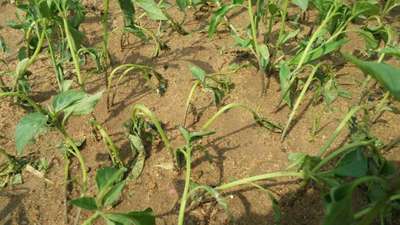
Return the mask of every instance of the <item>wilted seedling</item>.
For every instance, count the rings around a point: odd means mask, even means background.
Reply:
[[[207,74],[204,70],[199,67],[195,66],[191,66],[190,70],[191,70],[192,75],[195,79],[190,92],[188,98],[186,102],[186,107],[183,125],[186,125],[187,114],[188,115],[192,100],[194,97],[196,89],[200,87],[206,91],[212,93],[213,101],[216,107],[220,106],[222,102],[224,97],[230,92],[233,87],[233,85],[230,80],[226,75],[235,73],[240,67],[237,68],[230,71]]]
[[[165,92],[167,87],[167,80],[164,79],[161,74],[160,74],[152,68],[148,66],[136,64],[124,64],[117,67],[112,71],[107,79],[107,89],[108,95],[107,102],[108,107],[111,107],[114,103],[114,99],[121,81],[125,76],[131,72],[136,71],[140,73],[146,81],[151,82],[151,77],[155,77],[158,83],[154,89],[156,89],[157,93],[162,96]],[[118,80],[114,83],[114,77],[117,76]]]
[[[8,185],[20,184],[22,182],[22,178],[21,174],[22,170],[26,164],[25,160],[21,159],[17,159],[16,157],[9,154],[4,149],[0,147],[0,157],[1,161],[0,168],[0,189]]]
[[[127,181],[123,179],[125,170],[122,168],[118,169],[110,167],[102,168],[97,171],[96,176],[97,193],[95,197],[84,196],[70,201],[70,204],[94,213],[82,223],[85,225],[90,225],[100,218],[104,219],[107,224],[140,225],[155,225],[155,217],[152,210],[149,208],[143,211],[135,211],[124,213],[108,211],[108,209],[114,206],[119,200],[124,187]]]

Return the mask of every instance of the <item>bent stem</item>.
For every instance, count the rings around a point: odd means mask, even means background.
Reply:
[[[349,112],[348,112],[340,123],[339,125],[328,140],[323,146],[320,150],[318,156],[322,156],[329,148],[336,139],[337,137],[340,133],[343,128],[345,128],[345,127],[348,122],[362,107],[360,106],[356,106],[352,108],[351,108]]]
[[[186,108],[184,118],[183,124],[184,128],[186,126],[187,116],[188,114],[191,101],[195,93],[196,88],[200,85],[200,81],[196,80],[192,86],[192,87],[189,94],[188,98],[186,102]]]
[[[134,105],[132,109],[132,119],[134,119],[140,114],[148,118],[153,123],[161,138],[165,146],[170,152],[173,158],[176,159],[176,155],[173,150],[171,146],[170,142],[163,129],[160,122],[156,116],[145,106],[141,104],[136,104],[138,105]]]
[[[276,178],[283,177],[293,177],[304,178],[305,176],[304,172],[283,171],[277,171],[279,172],[274,172],[245,178],[234,181],[229,183],[223,184],[219,186],[216,187],[215,190],[221,191],[243,185],[251,184],[258,181]]]
[[[183,225],[184,223],[184,218],[186,206],[189,195],[190,184],[191,170],[191,146],[187,146],[185,149],[187,150],[185,151],[181,151],[183,155],[184,153],[186,166],[185,177],[185,182],[183,194],[181,199],[179,212],[178,219],[178,225]]]
[[[317,66],[313,67],[313,69],[306,82],[299,96],[296,101],[294,106],[292,110],[286,125],[282,133],[281,137],[281,141],[283,141],[285,138],[290,127],[291,123],[294,118],[298,108],[300,105],[305,95],[305,94],[309,87],[314,77],[314,76],[318,69],[320,65],[319,63]]]

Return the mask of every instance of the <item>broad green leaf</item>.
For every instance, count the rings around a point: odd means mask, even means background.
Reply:
[[[306,64],[313,61],[318,59],[332,52],[337,50],[343,45],[348,42],[348,40],[344,38],[336,41],[333,41],[318,47],[309,52],[304,61],[303,64]],[[294,57],[290,62],[291,65],[295,65],[298,64],[303,55],[303,51],[302,51]]]
[[[327,225],[334,225],[353,224],[354,220],[352,209],[352,199],[353,185],[349,184],[347,184],[331,189],[329,195],[326,196],[325,199],[326,210],[324,219],[322,224]]]
[[[204,84],[206,75],[206,72],[204,70],[197,66],[194,65],[190,67],[190,70],[193,76],[198,80]]]
[[[77,207],[92,211],[98,209],[95,199],[91,197],[82,197],[70,201],[70,204],[77,206]]]
[[[208,32],[208,36],[211,38],[215,34],[217,27],[225,15],[231,10],[236,7],[240,6],[240,4],[232,4],[228,5],[225,5],[221,6],[218,10],[214,12],[210,22]]]
[[[302,9],[302,11],[306,11],[308,7],[309,1],[310,0],[292,0],[292,3],[296,5]]]
[[[359,150],[352,151],[345,155],[339,162],[336,166],[334,170],[334,173],[339,176],[361,177],[367,175],[368,169],[368,159],[364,156],[363,151],[359,149]]]
[[[259,52],[260,62],[261,66],[264,70],[267,69],[270,59],[270,54],[268,48],[265,44],[260,44],[259,47]]]
[[[138,136],[130,135],[128,137],[130,144],[131,149],[136,155],[136,157],[133,163],[130,174],[129,178],[134,180],[138,178],[142,172],[144,167],[146,155],[145,149],[141,139]]]
[[[114,186],[112,188],[104,197],[103,200],[103,206],[111,206],[120,198],[122,191],[125,186],[125,181],[121,181],[123,182],[118,183]]]
[[[181,11],[184,11],[187,7],[189,5],[188,0],[176,0],[176,2]]]
[[[86,93],[82,91],[70,90],[62,92],[54,97],[52,103],[52,107],[54,111],[56,113],[61,111],[70,106],[76,102],[82,99],[86,96]]]
[[[284,62],[280,64],[279,77],[280,81],[280,85],[281,91],[280,89],[282,100],[290,107],[292,107],[291,92],[291,90],[289,90],[290,82],[292,75],[288,66],[286,62]]]
[[[150,19],[157,20],[168,20],[168,19],[164,14],[157,4],[153,1],[155,0],[135,0],[136,4],[144,10],[149,17]]]
[[[64,112],[68,115],[78,115],[76,116],[82,115],[86,115],[92,112],[97,103],[100,99],[102,95],[103,92],[102,91],[92,95],[87,95],[83,98],[77,101],[69,107],[65,108]]]
[[[25,146],[30,143],[33,142],[36,137],[42,132],[43,132],[46,127],[47,122],[49,118],[45,115],[41,113],[37,112],[34,113],[31,113],[24,116],[19,122],[16,127],[15,140],[16,138],[16,146],[18,154],[22,153]]]
[[[380,11],[380,9],[379,2],[375,0],[358,0],[357,2],[356,0],[352,10],[352,16],[354,17],[358,17],[363,16],[367,17],[375,15],[379,15]]]
[[[103,190],[106,186],[109,186],[116,182],[118,182],[121,177],[122,173],[121,174],[121,169],[119,169],[111,167],[106,167],[97,170],[95,181],[96,180],[97,187],[99,191]]]
[[[393,95],[396,100],[400,101],[400,69],[390,65],[389,64],[373,62],[365,61],[359,59],[349,54],[344,54],[344,58],[354,64],[365,73],[371,75],[375,79]]]
[[[108,213],[103,215],[107,218],[107,219],[120,224],[127,225],[155,225],[155,217],[152,210],[150,209],[145,209],[147,210],[125,213]]]

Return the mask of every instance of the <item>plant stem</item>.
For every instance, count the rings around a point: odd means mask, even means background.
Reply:
[[[76,45],[69,28],[68,20],[67,19],[67,15],[64,15],[63,18],[63,23],[66,36],[71,55],[74,63],[75,71],[77,77],[78,83],[81,87],[83,90],[84,88],[84,83],[81,75],[80,64],[80,60],[77,54]]]
[[[109,8],[109,0],[103,0],[103,8],[104,6],[102,18],[103,36],[103,52],[105,59],[105,60],[107,64],[110,60],[108,49],[109,34],[108,31],[108,24]]]
[[[185,177],[185,184],[183,194],[181,200],[179,212],[178,221],[178,225],[182,225],[184,224],[184,220],[185,210],[188,198],[189,190],[190,186],[191,174],[191,152],[192,148],[191,146],[187,146],[186,148],[186,152],[184,153],[185,157],[186,166]]]
[[[252,109],[248,108],[248,107],[241,104],[235,103],[231,103],[227,105],[226,105],[223,107],[216,113],[202,126],[201,130],[207,130],[217,118],[225,112],[231,109],[236,108],[242,108],[246,110],[251,112],[253,114],[255,113]]]
[[[92,225],[95,220],[97,220],[97,219],[101,214],[100,212],[96,211],[96,212],[82,223],[82,225]]]
[[[297,177],[301,178],[305,177],[303,172],[283,171],[279,171],[277,172],[270,173],[249,177],[245,178],[221,185],[216,187],[215,190],[223,191],[237,186],[248,184],[250,184],[257,181],[264,180],[281,177]]]
[[[277,48],[279,48],[281,44],[283,36],[285,31],[286,25],[286,18],[288,9],[289,1],[290,0],[283,0],[283,6],[281,12],[281,23],[278,39]]]
[[[328,140],[319,151],[319,152],[318,156],[322,156],[329,148],[335,140],[340,133],[342,129],[346,126],[348,122],[361,108],[361,106],[356,106],[350,109],[350,110],[345,116],[339,125]]]
[[[23,72],[19,73],[15,79],[12,91],[14,91],[18,90],[18,82],[24,74],[24,73],[36,60],[42,48],[45,36],[45,30],[43,30],[39,37],[39,40],[37,45],[33,54],[29,59],[25,67]]]
[[[300,105],[305,95],[305,94],[309,87],[320,65],[319,63],[318,65],[314,67],[311,73],[308,77],[306,82],[299,96],[296,101],[294,106],[292,110],[286,125],[282,133],[281,137],[281,141],[283,141],[287,134],[288,130],[290,127],[291,123],[294,118],[297,111],[297,109]]]
[[[187,117],[191,101],[194,95],[196,88],[200,85],[200,81],[196,80],[193,85],[190,91],[188,98],[186,102],[186,107],[184,119],[183,124],[184,128],[186,125]]]
[[[257,34],[256,25],[254,19],[253,11],[252,6],[252,0],[248,0],[248,12],[250,20],[251,26],[251,30],[253,42],[256,54],[256,57],[260,65],[260,57],[259,55],[260,53],[257,40]]]

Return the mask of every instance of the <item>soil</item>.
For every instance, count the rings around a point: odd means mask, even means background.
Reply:
[[[222,27],[212,40],[208,38],[206,30],[209,13],[193,16],[193,11],[189,12],[184,26],[191,34],[184,36],[167,30],[162,38],[170,48],[155,58],[151,57],[153,45],[149,43],[145,44],[133,37],[129,37],[130,45],[121,50],[120,44],[122,16],[115,2],[111,1],[111,24],[110,47],[112,59],[115,65],[127,63],[143,63],[153,67],[168,80],[168,88],[164,96],[160,97],[155,91],[144,85],[143,81],[133,74],[124,79],[118,90],[113,108],[107,111],[105,94],[93,113],[97,120],[102,123],[122,151],[129,151],[129,145],[123,125],[129,118],[134,104],[141,103],[150,108],[165,124],[174,147],[184,143],[177,128],[183,122],[186,100],[192,84],[189,65],[197,65],[209,73],[226,70],[231,63],[240,60],[249,61],[239,53],[229,33]],[[296,118],[296,122],[284,142],[280,142],[280,135],[261,128],[254,124],[251,114],[238,110],[232,110],[222,115],[212,127],[217,133],[201,142],[207,149],[195,153],[193,161],[193,181],[214,186],[231,180],[283,169],[288,165],[288,154],[296,152],[317,153],[360,94],[360,84],[365,75],[348,63],[339,72],[338,82],[355,97],[351,99],[339,98],[328,108],[324,103],[315,105],[311,104],[312,97],[309,93]],[[47,159],[51,165],[46,176],[52,184],[27,172],[23,172],[23,184],[9,187],[0,192],[0,224],[63,224],[65,220],[65,200],[79,196],[79,165],[74,159],[70,170],[76,179],[72,192],[66,198],[64,187],[64,169],[63,157],[57,147],[63,139],[54,131],[49,131],[27,149],[26,154]],[[144,170],[138,180],[129,182],[115,211],[143,210],[148,207],[153,209],[157,217],[157,225],[176,225],[180,195],[183,189],[183,175],[167,167],[172,160],[167,150],[156,144],[149,151]],[[187,225],[212,225],[233,223],[244,225],[274,224],[274,215],[269,195],[257,188],[247,187],[224,193],[228,204],[231,217],[213,202],[205,204],[187,213]],[[276,111],[280,98],[279,82],[276,74],[267,74],[267,93],[260,97],[262,81],[255,66],[249,66],[230,76],[236,88],[225,98],[225,103],[239,102],[253,108],[272,121],[284,124],[291,110],[286,107]],[[282,182],[278,185],[266,182],[260,184],[277,194],[282,213],[282,225],[319,225],[323,215],[321,193],[314,189],[301,191],[297,182]],[[111,165],[104,144],[95,138],[88,122],[89,116],[71,119],[67,130],[74,138],[87,140],[82,152],[89,169],[90,185],[90,195],[95,192],[94,178],[96,169]],[[45,105],[58,90],[51,63],[44,55],[29,69],[34,72],[30,77],[34,99]],[[12,100],[1,100],[0,105],[0,145],[11,153],[15,152],[14,132],[17,122],[26,113],[22,108],[12,104]],[[10,63],[10,68],[14,68],[16,63],[16,50],[22,43],[22,34],[5,26],[7,21],[14,18],[16,10],[12,4],[3,4],[0,8],[0,21],[1,33],[11,50],[5,60]],[[374,134],[386,143],[398,139],[400,134],[400,116],[385,112],[381,119],[371,128]],[[82,29],[87,35],[86,46],[101,46],[102,37],[99,10],[89,11]],[[206,92],[199,92],[195,100],[196,108],[202,111],[198,122],[190,125],[190,130],[198,128],[219,109],[209,103],[213,100]],[[84,68],[89,93],[93,93],[105,89],[103,75],[91,72],[93,65],[89,65]],[[363,48],[363,42],[355,35],[350,35],[350,42],[342,50],[351,51]],[[247,16],[243,11],[229,16],[233,24],[244,27]],[[321,129],[314,138],[310,132],[313,122],[317,117],[321,118]],[[399,147],[395,147],[388,154],[390,160],[400,161]],[[146,28],[157,30],[158,24],[144,20]],[[340,146],[347,136],[344,132],[335,143],[334,147]],[[77,209],[68,208],[69,213],[68,220],[73,221]],[[85,6],[101,9],[101,4],[88,1]],[[179,12],[171,11],[179,21],[183,15]],[[335,59],[327,58],[325,64],[335,63]],[[296,14],[299,10],[292,8],[290,14]],[[81,218],[85,218],[89,215],[82,211]],[[194,121],[193,116],[189,116],[189,121]]]

